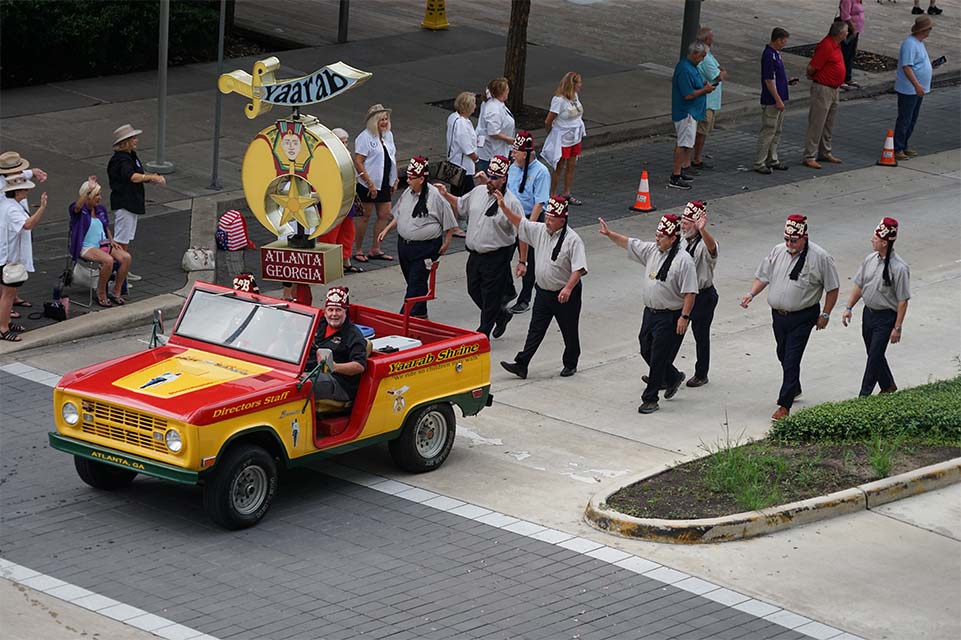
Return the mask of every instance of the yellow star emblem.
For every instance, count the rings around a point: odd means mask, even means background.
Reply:
[[[319,202],[317,195],[310,187],[310,183],[299,176],[291,175],[290,186],[288,194],[270,194],[270,198],[282,208],[282,215],[279,222],[279,227],[293,220],[299,223],[302,227],[306,228],[310,227],[306,217],[306,209]],[[300,196],[301,191],[299,187],[301,182],[307,187],[308,196]]]

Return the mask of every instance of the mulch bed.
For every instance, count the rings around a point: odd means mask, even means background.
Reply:
[[[670,519],[692,519],[724,516],[745,511],[731,496],[711,491],[704,480],[708,466],[707,457],[678,466],[656,476],[621,489],[607,500],[607,505],[619,512],[636,517]],[[879,479],[868,460],[868,448],[862,444],[785,446],[763,441],[742,445],[747,448],[763,447],[766,452],[784,457],[787,462],[786,469],[780,478],[770,477],[771,486],[780,485],[780,504],[785,504],[842,490]],[[961,447],[915,445],[904,445],[894,456],[891,476],[961,456]]]
[[[853,63],[854,68],[868,72],[883,72],[896,70],[898,65],[898,59],[888,56],[863,50],[857,50]],[[811,58],[817,43],[788,47],[784,48],[783,52]]]

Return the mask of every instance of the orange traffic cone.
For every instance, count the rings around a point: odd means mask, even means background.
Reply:
[[[880,166],[886,166],[897,167],[898,165],[895,155],[893,136],[893,130],[888,129],[880,160],[876,164]]]
[[[639,186],[637,191],[635,203],[629,210],[637,212],[646,212],[655,211],[656,209],[651,200],[649,183],[648,178],[648,171],[642,170]]]

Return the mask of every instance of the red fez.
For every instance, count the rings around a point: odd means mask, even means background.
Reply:
[[[682,215],[683,219],[692,222],[694,222],[701,218],[706,212],[706,203],[702,201],[691,201],[688,202]]]
[[[669,236],[677,235],[680,225],[678,216],[671,214],[664,214],[659,221],[657,228],[657,233]]]
[[[516,133],[513,145],[513,150],[518,151],[534,151],[534,140],[532,134],[526,130],[521,130]]]
[[[801,214],[790,214],[786,220],[784,234],[786,238],[798,239],[807,237],[808,233],[807,217]]]
[[[878,238],[891,241],[895,240],[897,236],[899,223],[895,218],[885,217],[878,225],[875,230],[875,234]]]
[[[346,309],[349,307],[349,289],[346,287],[335,286],[329,288],[326,294],[325,307],[336,307]]]
[[[415,156],[410,159],[406,172],[408,178],[414,178],[427,177],[428,173],[428,159],[421,156]]]
[[[497,179],[506,177],[508,171],[509,163],[508,159],[505,156],[498,155],[493,156],[487,169],[486,173],[489,179]]]
[[[569,202],[567,197],[562,196],[551,196],[545,208],[545,215],[555,217],[567,219],[568,215]]]

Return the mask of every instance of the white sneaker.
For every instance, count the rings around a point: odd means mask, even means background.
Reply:
[[[128,272],[127,276],[126,277],[128,281],[134,282],[141,281],[143,278],[139,275],[134,274]]]

